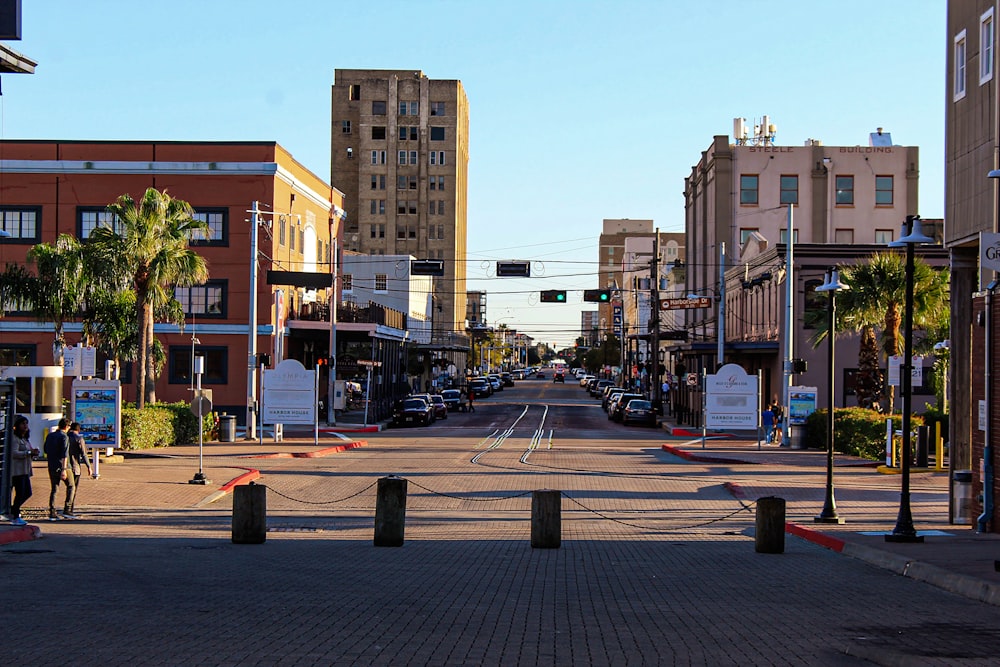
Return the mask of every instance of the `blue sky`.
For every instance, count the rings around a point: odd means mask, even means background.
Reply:
[[[683,231],[683,180],[716,134],[731,134],[732,117],[758,118],[766,113],[778,127],[777,144],[800,145],[809,137],[831,145],[866,145],[868,133],[883,126],[897,144],[921,147],[920,215],[927,218],[943,217],[945,3],[936,0],[806,2],[795,0],[618,1],[434,1],[234,0],[143,2],[132,0],[24,0],[23,40],[9,45],[39,62],[35,76],[3,76],[0,103],[0,136],[7,139],[275,140],[320,176],[329,180],[330,89],[335,68],[420,69],[433,79],[462,79],[470,102],[469,288],[489,290],[488,319],[513,325],[545,342],[569,345],[579,333],[581,290],[597,286],[597,241],[603,218],[652,218],[663,231]],[[532,280],[488,279],[495,259],[531,259]],[[570,289],[567,305],[537,304],[538,289]]]

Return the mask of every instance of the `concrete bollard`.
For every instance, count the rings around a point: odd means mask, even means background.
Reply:
[[[755,530],[755,552],[760,553],[783,554],[784,548],[786,502],[783,498],[773,497],[764,497],[757,500]]]
[[[249,485],[236,486],[233,491],[232,542],[236,544],[260,544],[266,541],[266,486],[250,482]]]
[[[375,521],[374,546],[398,547],[403,545],[404,538],[407,480],[396,476],[392,476],[378,479],[377,486],[377,497]]]
[[[534,490],[532,494],[531,537],[530,543],[532,548],[559,548],[561,544],[561,492],[557,490],[545,490]]]

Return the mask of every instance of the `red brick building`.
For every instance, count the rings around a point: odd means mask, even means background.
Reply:
[[[114,223],[104,208],[126,192],[138,200],[150,186],[191,204],[197,215],[209,225],[205,238],[192,239],[192,247],[207,260],[210,277],[204,285],[174,291],[186,312],[186,328],[157,323],[156,332],[168,358],[156,386],[157,400],[176,401],[190,399],[192,346],[207,361],[202,385],[213,390],[215,407],[245,419],[248,402],[249,299],[256,298],[257,351],[273,353],[275,329],[274,291],[283,290],[287,322],[309,317],[328,321],[330,290],[267,284],[267,270],[329,273],[344,195],[311,172],[276,142],[33,141],[0,141],[0,222],[10,237],[0,238],[0,264],[23,263],[29,249],[39,242],[53,243],[60,233],[86,239],[95,226]],[[51,325],[38,322],[28,313],[9,313],[0,320],[0,365],[45,365],[53,363]],[[308,367],[329,355],[329,324],[318,328],[289,328],[285,338],[284,358],[296,358]],[[259,203],[257,293],[250,295],[252,203]],[[130,367],[122,375],[125,400],[135,401],[135,383]],[[79,323],[67,327],[67,344],[78,343],[81,329]]]

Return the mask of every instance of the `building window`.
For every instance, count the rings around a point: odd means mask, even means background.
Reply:
[[[375,165],[379,164],[386,165],[386,151],[383,150],[379,151],[372,150],[371,153],[371,164]]]
[[[759,231],[759,228],[740,228],[740,245],[745,244],[752,234]]]
[[[286,221],[283,215],[279,219],[279,246],[284,246],[286,243]]]
[[[215,281],[207,281],[204,285],[174,288],[174,297],[182,306],[185,316],[195,315],[199,317],[225,317],[225,298],[226,286],[225,281],[213,280]]]
[[[228,216],[228,209],[196,209],[192,217],[207,225],[202,229],[192,229],[189,238],[190,243],[200,245],[225,245],[227,240]]]
[[[894,233],[892,229],[875,229],[875,243],[879,245],[886,245],[894,240]]]
[[[438,231],[438,239],[442,240],[445,238],[444,231],[444,225],[440,223],[437,227]]]
[[[342,120],[342,134],[351,134],[352,129],[350,120]]]
[[[967,55],[966,32],[964,29],[954,39],[954,49],[953,53],[954,61],[953,77],[954,75],[953,90],[953,99],[956,101],[965,97],[966,91],[966,59]]]
[[[854,206],[854,176],[835,176],[835,182],[836,194],[835,203],[839,206]]]
[[[418,163],[418,152],[416,151],[411,151],[409,152],[409,156],[410,164],[413,165],[417,165]]]
[[[835,229],[834,236],[834,243],[842,245],[852,245],[854,242],[854,230],[842,228],[843,229]]]
[[[353,290],[353,279],[352,274],[342,274],[341,279],[342,287],[342,291],[349,292]]]
[[[781,229],[779,232],[779,243],[787,243],[787,229]],[[794,228],[793,233],[793,242],[797,244],[799,241],[799,230]]]
[[[379,175],[379,190],[385,190],[386,188],[386,175],[382,174],[383,175]]]
[[[994,63],[994,41],[995,37],[994,20],[994,9],[992,7],[980,17],[980,48],[979,52],[980,66],[980,84],[983,84],[992,79]]]
[[[438,200],[438,215],[445,215],[445,201],[443,200]]]
[[[827,296],[822,292],[817,292],[816,288],[823,284],[823,281],[815,279],[806,280],[804,287],[805,289],[803,296],[805,313],[813,315],[804,317],[804,322],[803,327],[807,329],[813,329],[816,327],[808,323],[818,321],[820,313],[826,313],[827,307]]]
[[[372,115],[386,115],[387,106],[385,101],[372,101]]]
[[[430,176],[429,178],[430,190],[445,191],[444,180],[445,176]]]
[[[433,225],[429,225],[428,228],[428,239],[432,240],[436,240],[435,231],[436,233],[436,227]]]
[[[377,226],[374,224],[370,224],[370,238],[374,239],[377,238]],[[372,203],[374,204],[374,200]]]
[[[430,102],[430,116],[445,116],[445,102]]]
[[[228,358],[228,348],[223,346],[197,346],[194,355],[204,357],[204,372],[201,377],[202,384],[228,384],[227,368]],[[190,345],[182,345],[178,346],[171,346],[169,350],[169,384],[190,384],[192,380],[191,374],[193,365]]]
[[[798,175],[782,175],[780,178],[780,203],[785,205],[789,204],[798,205]]]
[[[893,175],[877,175],[875,179],[875,202],[877,206],[893,206]]]
[[[38,243],[40,228],[39,222],[41,215],[41,207],[0,207],[0,215],[2,215],[2,230],[7,233],[10,237],[3,237],[2,241],[9,242],[25,241],[34,243]]]
[[[371,178],[371,189],[376,191],[378,182],[377,175],[372,175]]]
[[[386,228],[385,222],[378,225],[378,238],[383,239],[385,238]],[[383,208],[383,214],[384,212],[384,206]]]
[[[397,189],[402,190],[417,190],[417,176],[397,176]]]
[[[418,126],[399,126],[399,141],[418,141]]]
[[[417,116],[419,113],[419,105],[417,101],[399,101],[399,115],[404,115]]]
[[[407,151],[401,149],[398,153],[398,165],[407,165]]]
[[[445,140],[445,127],[430,127],[430,140],[435,141],[441,141]]]
[[[349,88],[349,99],[353,101],[360,100],[361,98],[361,88],[360,84],[351,84]]]
[[[386,140],[386,128],[383,126],[372,126],[371,129],[371,136],[372,140]]]
[[[122,226],[113,214],[102,208],[92,208],[78,207],[77,236],[81,239],[88,239],[92,231],[98,227],[104,227],[112,229],[119,234],[122,232]]]
[[[35,365],[36,349],[36,345],[26,344],[5,344],[0,349],[0,366],[28,366]]]
[[[290,232],[289,237],[290,235],[290,247],[291,251],[296,249],[296,240],[297,234],[295,229],[290,226],[289,230]]]
[[[374,290],[377,292],[387,292],[387,278],[386,274],[376,274],[374,281]]]
[[[429,215],[435,215],[436,213],[436,205],[435,201],[432,200],[428,202],[429,206],[428,211]],[[430,238],[433,238],[433,235],[431,235]]]
[[[758,195],[759,177],[755,174],[740,175],[740,205],[758,205]]]
[[[445,165],[445,151],[429,151],[429,165]]]

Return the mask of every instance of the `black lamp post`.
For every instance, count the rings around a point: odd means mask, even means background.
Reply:
[[[834,494],[833,476],[834,454],[834,418],[836,378],[835,355],[835,345],[836,295],[838,291],[849,288],[840,282],[839,271],[835,268],[831,268],[826,276],[826,283],[816,288],[816,292],[828,292],[827,312],[828,316],[828,393],[829,397],[828,404],[827,463],[826,472],[826,488],[824,506],[820,514],[813,520],[818,523],[830,523],[843,524],[844,520],[838,516]]]
[[[900,371],[901,378],[903,443],[901,455],[901,488],[900,505],[896,524],[891,533],[884,536],[887,542],[923,542],[923,537],[918,535],[913,523],[910,500],[911,416],[913,299],[914,281],[914,245],[932,243],[933,239],[923,234],[919,216],[907,216],[902,228],[906,235],[888,245],[891,247],[906,247],[905,283],[904,344],[904,356]]]

